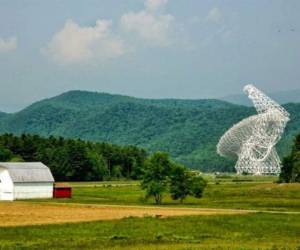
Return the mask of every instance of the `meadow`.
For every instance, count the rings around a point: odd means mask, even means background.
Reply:
[[[38,207],[51,219],[51,213],[46,214],[46,207],[52,206],[59,210],[59,206],[63,209],[70,208],[69,217],[73,216],[74,220],[67,223],[63,221],[51,225],[46,222],[39,225],[13,226],[4,226],[4,221],[8,219],[15,219],[1,216],[0,239],[0,249],[137,249],[151,250],[156,249],[188,250],[193,249],[300,249],[300,184],[277,184],[274,177],[241,177],[223,176],[219,178],[207,177],[209,183],[202,199],[189,198],[185,200],[183,204],[171,200],[168,196],[164,197],[163,204],[158,208],[151,199],[146,201],[138,182],[130,181],[75,183],[69,183],[73,188],[73,199],[60,199],[37,201],[20,201],[9,204],[13,206],[19,205]],[[221,213],[203,214],[189,214],[185,216],[178,214],[174,216],[162,216],[158,210],[151,214],[130,214],[117,219],[108,218],[103,219],[92,216],[98,208],[105,206],[113,212],[114,207],[119,207],[122,212],[127,209],[142,209],[147,212],[151,209],[163,209],[170,212],[174,211],[212,208]],[[237,209],[242,213],[222,214],[223,209]],[[85,215],[89,221],[81,222],[75,219]],[[0,203],[0,215],[4,214]],[[79,207],[85,210],[76,211]]]
[[[162,206],[181,207],[194,207],[211,208],[246,209],[280,211],[300,211],[300,184],[295,184],[275,183],[276,178],[271,176],[267,177],[250,177],[222,176],[219,178],[213,178],[211,174],[205,177],[209,182],[202,198],[198,199],[189,196],[182,205],[179,201],[174,201],[167,195],[165,195]],[[129,205],[142,205],[157,206],[152,199],[144,200],[144,191],[140,188],[139,183],[134,181],[126,182],[103,182],[69,183],[73,188],[73,199],[61,199],[55,201],[65,203],[100,204]],[[48,200],[47,202],[51,202],[54,200]]]

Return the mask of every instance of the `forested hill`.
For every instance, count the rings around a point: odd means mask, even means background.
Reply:
[[[170,153],[173,158],[194,168],[215,171],[231,170],[233,166],[232,162],[217,156],[215,149],[218,139],[227,129],[240,120],[254,113],[254,109],[217,100],[190,100],[168,99],[153,100],[149,99],[140,99],[126,96],[80,91],[71,91],[56,97],[40,101],[17,113],[0,115],[0,132],[12,132],[16,134],[26,133],[37,134],[44,136],[50,135],[84,139],[94,141],[102,141],[125,145],[131,144],[140,146],[150,151],[162,150]],[[287,104],[287,109],[292,113],[292,119],[285,137],[280,147],[287,151],[294,134],[300,130],[300,104]]]
[[[2,118],[6,116],[7,116],[7,114],[3,112],[0,111],[0,118]]]

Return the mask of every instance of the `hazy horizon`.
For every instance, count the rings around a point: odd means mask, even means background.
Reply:
[[[61,93],[59,93],[55,95],[46,97],[42,97],[41,99],[34,100],[34,101],[28,104],[18,108],[10,110],[10,109],[5,110],[5,108],[0,108],[0,112],[9,113],[15,113],[20,111],[28,107],[37,102],[42,101],[46,99],[50,99],[61,95],[70,92],[74,92],[79,91],[93,93],[104,94],[115,95],[126,96],[135,98],[140,99],[151,99],[155,100],[168,99],[194,100],[208,100],[212,99],[229,102],[233,104],[236,104],[248,106],[252,106],[250,99],[248,103],[248,98],[242,91],[239,93],[216,97],[191,98],[169,97],[145,97],[129,95],[117,93],[98,91],[89,90],[81,89],[72,89]],[[290,94],[294,91],[300,92],[300,88],[288,91],[269,92],[265,94],[269,95],[273,100],[277,101],[279,101],[274,98],[274,95],[278,97],[281,93],[285,93]],[[237,103],[234,98],[238,98],[239,102],[241,97],[243,99],[242,103]],[[285,104],[290,102],[285,102],[281,104]],[[233,99],[231,100],[227,100],[231,98]],[[244,100],[245,102],[244,104],[243,102]]]
[[[39,2],[35,0],[22,1],[12,0],[1,0],[0,20],[0,111],[13,112],[21,109],[36,101],[58,95],[69,90],[83,90],[125,95],[143,98],[169,98],[192,99],[219,98],[229,95],[242,94],[242,89],[245,84],[252,83],[267,93],[300,89],[300,72],[298,68],[300,55],[300,22],[298,15],[300,8],[300,1],[294,0],[215,1],[179,0],[122,0],[88,0],[83,2],[63,1],[58,0]]]

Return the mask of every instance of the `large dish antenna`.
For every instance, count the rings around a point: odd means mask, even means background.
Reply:
[[[238,174],[242,174],[244,173],[256,175],[273,174],[279,174],[281,167],[281,161],[276,151],[275,146],[280,139],[289,120],[289,113],[281,106],[251,84],[244,87],[244,91],[252,101],[256,109],[258,114],[248,117],[232,127],[221,137],[217,146],[217,151],[221,156],[228,157],[237,156],[238,158],[235,168]]]

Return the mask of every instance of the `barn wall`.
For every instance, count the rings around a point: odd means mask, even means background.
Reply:
[[[43,198],[52,198],[53,196],[53,183],[14,183],[14,198],[17,199],[24,199]]]
[[[14,198],[14,192],[13,194],[14,187],[13,183],[10,177],[9,173],[7,169],[0,168],[0,200],[13,200]]]

